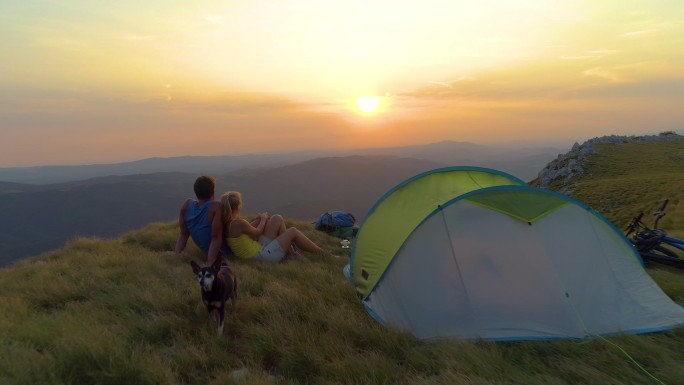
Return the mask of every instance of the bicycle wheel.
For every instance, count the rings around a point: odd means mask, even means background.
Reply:
[[[656,263],[684,269],[684,260],[676,257],[664,256],[666,255],[650,252],[641,252],[640,254],[644,263],[648,266],[652,263]]]
[[[659,245],[659,246],[654,247],[654,250],[659,252],[669,257],[674,258],[679,258],[679,257],[676,253],[671,250]]]

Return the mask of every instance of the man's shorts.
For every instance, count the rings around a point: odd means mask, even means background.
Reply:
[[[262,246],[261,250],[257,254],[253,259],[274,262],[278,262],[284,258],[286,254],[277,240],[272,240],[264,236],[260,236],[259,242]]]

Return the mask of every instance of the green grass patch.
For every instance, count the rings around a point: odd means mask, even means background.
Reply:
[[[502,343],[451,341],[420,342],[404,332],[384,328],[366,314],[353,289],[345,280],[341,270],[348,261],[348,250],[340,249],[339,240],[313,230],[311,224],[292,222],[327,249],[344,255],[340,260],[307,253],[307,261],[275,264],[255,261],[232,261],[238,277],[239,297],[235,309],[229,306],[224,338],[217,339],[215,325],[200,302],[199,290],[189,264],[190,260],[202,261],[203,255],[192,247],[181,258],[164,253],[173,247],[178,230],[175,224],[154,224],[116,240],[77,239],[62,249],[0,271],[0,383],[7,384],[286,384],[608,384],[657,383],[612,344],[618,345],[653,375],[668,384],[680,383],[684,375],[680,359],[684,356],[684,333],[682,329],[650,335],[616,337],[579,343],[565,341]],[[680,275],[669,269],[655,269],[650,272],[666,293],[680,303],[684,303],[684,287]]]

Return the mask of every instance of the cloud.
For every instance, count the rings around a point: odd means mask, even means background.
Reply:
[[[612,83],[639,83],[646,84],[655,82],[668,81],[674,82],[681,78],[675,65],[665,61],[652,60],[628,63],[607,67],[599,66],[588,69],[581,73],[585,76],[599,78],[606,80]]]
[[[578,61],[596,59],[602,58],[615,53],[620,52],[616,50],[603,49],[598,50],[589,50],[580,55],[565,55],[560,57],[561,60]]]
[[[641,38],[648,37],[652,36],[661,32],[662,30],[661,28],[657,28],[655,29],[651,29],[632,31],[620,34],[618,36],[622,38]]]
[[[161,36],[157,35],[149,34],[138,34],[132,33],[130,34],[125,34],[123,37],[124,40],[139,41],[143,41],[157,39]]]
[[[561,60],[587,60],[596,58],[596,56],[592,55],[584,55],[580,56],[563,56],[562,55]]]
[[[233,93],[228,92],[198,95],[190,95],[187,91],[158,87],[168,92],[147,93],[144,98],[140,93],[104,94],[35,89],[12,94],[7,90],[0,90],[0,125],[3,129],[3,139],[0,143],[0,165],[67,163],[81,163],[134,159],[152,156],[168,156],[191,153],[196,154],[219,154],[333,146],[345,135],[347,122],[331,114],[321,113],[295,101],[261,94]],[[172,100],[166,100],[176,91]]]
[[[214,24],[222,24],[224,19],[223,15],[219,14],[206,14],[202,16],[203,19],[208,22]]]
[[[430,80],[429,84],[433,84],[434,85],[443,87],[448,88],[455,88],[449,82],[431,81]]]
[[[454,80],[448,81],[429,81],[428,84],[430,84],[442,87],[449,88],[453,89],[457,84],[457,83],[464,82],[472,82],[477,80],[477,78],[470,76],[461,76]]]
[[[614,71],[607,69],[602,68],[604,67],[596,67],[589,69],[582,72],[583,75],[592,77],[596,77],[617,83],[626,81],[626,79],[618,73]]]
[[[588,54],[598,56],[605,56],[613,54],[620,52],[620,51],[612,49],[601,49],[597,50],[590,50],[585,52]]]

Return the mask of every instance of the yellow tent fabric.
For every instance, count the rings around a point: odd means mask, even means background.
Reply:
[[[526,183],[511,175],[499,171],[475,167],[450,167],[433,170],[416,176],[401,183],[378,200],[362,224],[355,242],[352,254],[351,271],[357,291],[365,297],[370,293],[407,237],[427,216],[441,205],[456,197],[472,191],[494,186],[513,185],[526,185]]]

